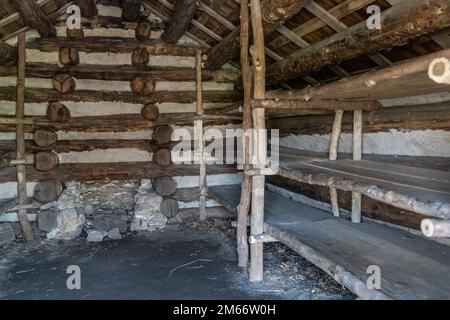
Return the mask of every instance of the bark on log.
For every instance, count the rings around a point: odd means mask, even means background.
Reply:
[[[86,37],[80,40],[74,40],[63,37],[59,37],[51,39],[41,39],[41,38],[30,41],[27,48],[41,50],[47,52],[58,51],[60,47],[66,46],[71,47],[75,47],[81,52],[101,52],[124,53],[131,53],[134,49],[139,48],[146,49],[149,54],[154,55],[196,56],[195,55],[197,48],[192,46],[176,45],[169,44],[160,40],[151,39],[146,41],[140,41],[132,39],[127,39],[116,37]]]
[[[115,66],[113,67],[106,65],[80,64],[82,65],[72,66],[69,68],[63,68],[65,72],[78,79],[110,80],[129,81],[138,76],[149,77],[157,81],[195,81],[195,72],[192,68],[180,67],[162,67],[143,65],[136,66],[122,65]],[[43,78],[47,79],[52,78],[55,74],[61,70],[57,65],[44,63],[29,63],[26,67],[26,76],[32,78]],[[203,70],[202,77],[202,81],[211,81],[223,83],[233,83],[241,74],[232,70],[221,70],[214,72]],[[17,68],[13,66],[0,66],[0,77],[16,76],[17,72]],[[148,55],[144,49],[136,49],[133,53],[140,51],[140,54]]]
[[[37,152],[35,156],[35,166],[36,170],[44,172],[48,171],[54,168],[58,163],[58,157],[55,153],[51,152]]]
[[[159,148],[153,155],[153,162],[159,166],[164,167],[169,167],[171,164],[171,153],[170,149],[166,148]]]
[[[355,110],[371,110],[383,108],[381,104],[375,101],[351,102],[347,102],[331,100],[313,100],[309,101],[295,100],[252,100],[251,104],[253,108],[261,108],[277,110],[279,112],[286,110],[290,112],[297,110],[310,110],[314,109],[331,110],[342,110],[346,111]]]
[[[173,130],[171,126],[160,126],[155,128],[152,135],[152,140],[153,138],[154,142],[161,145],[168,144],[172,141],[172,138]]]
[[[320,86],[296,90],[282,91],[268,91],[266,95],[266,99],[297,99],[306,101],[315,100],[327,100],[331,99],[340,100],[373,100],[409,96],[413,92],[417,95],[442,91],[445,91],[446,87],[438,84],[434,85],[428,76],[428,70],[430,65],[435,59],[446,58],[450,58],[450,50],[448,49],[431,54],[415,58],[396,64],[391,67],[367,72],[360,75],[352,76]]]
[[[47,111],[47,116],[51,122],[58,123],[66,123],[70,121],[71,117],[71,113],[69,109],[69,108],[62,104],[57,102],[53,102],[49,104]]]
[[[157,106],[153,104],[148,104],[144,106],[141,111],[141,115],[146,119],[150,121],[155,121],[159,116],[159,110]]]
[[[192,126],[192,124],[196,118],[195,114],[184,113],[161,114],[155,122],[146,120],[139,114],[126,114],[103,116],[76,117],[67,123],[54,123],[50,121],[45,117],[35,117],[33,125],[29,124],[24,125],[25,132],[31,133],[37,128],[50,128],[56,131],[87,132],[124,132],[150,130],[157,126],[168,125]],[[241,119],[230,119],[217,118],[213,119],[204,119],[205,126],[223,125],[241,123]],[[12,124],[0,124],[0,132],[12,132],[15,130]]]
[[[7,44],[3,42],[0,42],[0,65],[13,65],[17,64],[18,55],[17,50],[16,48]]]
[[[167,218],[171,218],[175,217],[178,213],[179,209],[179,206],[178,201],[177,201],[173,199],[165,199],[160,205],[160,209],[161,213],[167,217]]]
[[[54,145],[43,147],[37,146],[33,141],[25,140],[26,154],[33,154],[42,151],[48,151],[52,150],[57,153],[79,152],[112,149],[136,149],[152,153],[161,147],[157,144],[150,140],[133,140],[111,139],[96,139],[92,140],[58,140]],[[13,154],[16,149],[14,141],[10,140],[0,140],[0,156],[10,159],[16,158],[8,155]],[[170,143],[171,147],[178,142]]]
[[[56,36],[56,30],[49,18],[43,11],[39,5],[37,4],[35,0],[10,0],[16,9],[20,14],[25,24],[37,30],[41,36],[47,38]]]
[[[132,90],[135,94],[140,95],[147,96],[152,94],[155,90],[156,84],[154,80],[146,77],[137,77],[132,80],[130,85]]]
[[[450,3],[446,0],[411,0],[402,2],[383,12],[381,21],[383,28],[370,30],[365,20],[358,24],[321,41],[305,49],[301,49],[287,58],[268,67],[267,74],[268,84],[273,85],[286,80],[297,78],[310,72],[319,69],[328,64],[337,64],[346,60],[356,58],[364,54],[377,52],[381,50],[404,45],[411,39],[442,29],[450,25]]]
[[[63,185],[60,181],[53,179],[49,179],[38,183],[34,189],[34,199],[39,202],[43,203],[47,203],[51,202],[56,201],[63,190]]]
[[[243,128],[244,132],[250,132],[252,125],[252,112],[250,103],[252,95],[252,79],[249,60],[249,17],[248,0],[241,0],[240,17],[241,21],[240,32],[240,56],[244,94],[244,100],[242,105],[243,121]],[[245,175],[242,183],[240,200],[237,212],[237,242],[238,266],[242,268],[247,268],[249,259],[248,228],[247,226],[251,199],[251,185],[252,177]],[[250,154],[249,150],[250,144],[249,138],[245,134],[243,143],[244,151],[243,155],[244,159],[244,170],[251,169],[250,162]]]
[[[261,6],[262,8],[262,13],[264,33],[266,36],[273,32],[274,30],[299,12],[309,0],[267,0],[262,2]],[[217,70],[224,64],[239,55],[240,42],[239,41],[240,29],[236,28],[218,44],[212,48],[208,54],[208,58],[206,62],[206,68],[209,70]]]
[[[45,179],[56,179],[62,182],[78,180],[81,181],[121,180],[150,179],[160,176],[193,176],[198,175],[198,165],[172,165],[168,167],[161,167],[152,162],[126,162],[124,163],[100,163],[78,164],[65,164],[59,165],[51,171],[43,172],[38,171],[32,166],[27,166],[27,177],[28,181],[41,181]],[[225,165],[214,165],[207,168],[211,175],[218,174],[237,173],[235,166]],[[8,167],[0,170],[0,183],[16,181],[15,168]]]
[[[23,120],[25,113],[25,83],[26,79],[25,75],[26,61],[26,32],[21,32],[18,36],[18,55],[17,78],[16,93],[17,91],[16,102],[16,108],[15,112],[16,120]],[[16,166],[17,188],[17,193],[19,206],[24,206],[27,202],[27,172],[25,164],[20,164]],[[25,129],[23,124],[17,124],[15,129],[16,133],[16,159],[21,160],[26,159],[25,150],[25,134],[24,136]],[[22,208],[18,208],[17,215],[24,237],[28,241],[33,240],[34,237],[32,229],[29,222],[26,209]]]
[[[30,88],[25,91],[25,102],[32,102],[64,101],[85,102],[96,102],[100,101],[119,102],[133,103],[137,104],[156,103],[170,102],[183,103],[192,103],[196,101],[196,91],[155,91],[151,96],[140,96],[130,92],[112,92],[89,90],[78,90],[72,93],[61,94],[51,89],[36,89]],[[242,99],[241,94],[235,91],[230,91],[219,90],[215,91],[204,91],[204,103],[225,103],[237,101]],[[14,87],[0,87],[0,100],[15,101],[16,97]]]
[[[137,25],[135,33],[136,39],[140,41],[145,41],[149,40],[151,35],[152,27],[151,23],[149,21],[145,20],[146,21],[142,21]]]
[[[141,6],[142,8],[142,1],[136,0],[121,0],[122,14],[122,19],[127,22],[134,22],[139,21],[142,17]]]
[[[58,92],[62,94],[71,93],[75,90],[76,86],[75,80],[68,74],[64,73],[60,73],[56,75],[55,76],[52,81],[54,89]]]
[[[386,132],[393,129],[404,130],[444,130],[448,131],[450,127],[450,111],[448,107],[448,103],[441,103],[412,106],[405,106],[384,108],[364,113],[363,122],[363,129],[365,133]],[[297,116],[285,118],[273,119],[269,119],[269,127],[275,129],[280,129],[280,136],[285,136],[291,134],[300,135],[326,134],[331,132],[334,118],[333,115],[321,115],[317,116]],[[344,114],[342,124],[342,132],[351,133],[353,121],[352,116],[350,112]],[[405,117],[406,113],[409,116]]]
[[[79,56],[78,51],[76,48],[68,47],[61,47],[59,53],[59,60],[62,65],[67,66],[71,66],[78,65],[80,60],[79,61]]]
[[[426,216],[394,207],[364,196],[362,198],[362,215],[366,217],[415,229],[420,231],[420,223]],[[311,185],[307,183],[303,183],[279,176],[268,176],[267,179],[269,183],[296,193],[301,194],[315,200],[325,203],[330,203],[330,195],[328,187]],[[338,190],[338,194],[339,206],[350,212],[352,203],[351,198],[351,192],[347,192]]]
[[[57,141],[58,138],[57,133],[51,130],[42,129],[38,129],[34,132],[33,137],[33,139],[35,144],[40,147],[48,147],[52,145]]]
[[[88,18],[92,18],[96,16],[98,12],[96,4],[96,0],[75,0],[75,4],[79,6],[81,11],[82,16]]]
[[[161,39],[166,42],[174,44],[183,36],[190,26],[191,22],[195,15],[198,7],[197,0],[177,0],[175,3],[174,10],[172,13],[171,18],[162,35],[161,34]]]
[[[177,183],[172,177],[168,177],[164,176],[165,177],[158,177],[153,180],[153,185],[156,192],[160,195],[165,197],[173,195],[177,190]]]

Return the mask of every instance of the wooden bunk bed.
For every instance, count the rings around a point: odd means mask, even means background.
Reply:
[[[387,204],[434,218],[427,219],[428,229],[423,231],[428,236],[448,237],[450,233],[450,175],[443,171],[363,160],[362,150],[363,128],[363,110],[372,110],[384,107],[377,101],[384,99],[448,91],[450,50],[445,50],[379,70],[349,77],[333,83],[296,90],[266,92],[266,84],[273,85],[295,75],[300,76],[323,66],[366,53],[367,46],[377,46],[373,51],[396,45],[403,40],[383,35],[383,31],[369,36],[364,22],[342,31],[269,67],[266,74],[263,19],[260,0],[250,0],[253,45],[250,49],[253,63],[253,81],[249,74],[249,26],[248,1],[241,1],[241,62],[243,74],[244,99],[242,106],[244,128],[253,127],[253,164],[243,166],[245,178],[241,189],[235,187],[210,188],[209,195],[229,210],[238,213],[237,232],[239,266],[246,267],[249,259],[249,281],[263,281],[263,242],[279,240],[318,266],[361,298],[368,299],[447,299],[450,285],[448,247],[404,231],[372,222],[361,223],[361,203],[363,195]],[[267,138],[259,132],[265,128],[266,116],[273,113],[294,114],[315,114],[319,110],[323,112],[331,111],[335,113],[328,159],[318,159],[287,152],[281,153],[278,173],[267,167]],[[330,188],[332,214],[302,204],[265,190],[265,176],[275,174],[300,182]],[[338,160],[338,143],[341,132],[344,111],[353,111],[353,160]],[[388,24],[394,21],[407,20],[423,9],[417,0],[403,4],[409,14],[403,14],[400,5],[383,13],[382,19]],[[351,222],[340,217],[337,189],[352,192]],[[378,266],[383,272],[381,288],[371,289],[367,284],[369,266]],[[246,245],[247,239],[250,244],[250,260]],[[248,222],[251,228],[249,238],[246,231]],[[442,4],[430,3],[428,9]],[[251,199],[250,220],[247,215]],[[395,28],[403,28],[399,23]],[[243,145],[248,148],[248,140]]]
[[[374,222],[367,222],[357,225],[345,219],[334,217],[327,212],[286,198],[281,195],[265,190],[264,233],[280,241],[316,265],[361,298],[366,299],[448,299],[450,290],[450,276],[448,272],[450,265],[450,249],[445,245],[430,241],[411,233]],[[209,187],[209,196],[234,212],[239,203],[240,186]],[[367,271],[368,267],[373,265],[381,267],[381,290],[369,290],[366,283],[370,275]],[[263,241],[274,241],[266,237]]]

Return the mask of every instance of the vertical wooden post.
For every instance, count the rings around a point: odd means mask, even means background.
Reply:
[[[338,154],[338,145],[342,127],[343,110],[336,110],[330,141],[329,160],[337,160]],[[330,188],[330,197],[332,209],[333,216],[337,217],[341,216],[340,215],[338,200],[338,196],[337,189],[334,188]]]
[[[26,33],[23,32],[18,35],[18,59],[17,82],[16,116],[17,119],[24,119],[25,79],[26,49]],[[17,214],[22,230],[25,239],[28,241],[33,239],[33,233],[27,215],[27,210],[23,208],[27,201],[26,176],[26,164],[18,164],[16,168],[17,170],[17,185],[19,209]],[[17,160],[21,160],[25,159],[25,148],[24,125],[18,122],[16,129],[16,138]]]
[[[254,73],[254,99],[265,99],[266,86],[265,71],[265,51],[263,27],[261,13],[261,7],[260,0],[251,0],[251,16],[254,44],[252,52]],[[264,199],[265,177],[264,175],[253,176],[252,185],[251,224],[251,236],[261,235],[264,231]],[[253,111],[253,139],[255,146],[253,149],[256,155],[254,167],[258,169],[263,169],[266,163],[267,143],[265,131],[265,109],[256,107]],[[263,280],[263,242],[251,243],[250,250],[250,262],[249,279],[253,282]]]
[[[361,110],[354,110],[353,137],[353,160],[358,161],[362,159],[362,133],[363,111]],[[357,223],[361,223],[361,193],[357,192],[352,192],[352,211],[351,218],[352,222]]]
[[[243,139],[243,150],[244,172],[250,168],[250,156],[249,152],[250,144],[248,133],[252,126],[252,114],[250,105],[252,84],[251,83],[251,74],[249,62],[249,17],[248,0],[241,0],[240,47],[240,58],[244,92],[243,111],[243,128],[244,134]],[[247,229],[248,214],[250,205],[251,193],[251,176],[244,175],[241,191],[241,196],[238,209],[237,226],[237,240],[238,266],[244,268],[248,267],[249,251]]]
[[[198,118],[196,121],[196,126],[198,134],[199,167],[199,216],[200,220],[206,220],[206,198],[207,194],[206,187],[206,174],[205,151],[205,146],[203,126],[203,121],[201,117],[203,116],[203,96],[202,89],[203,91],[202,79],[202,51],[197,49],[196,56],[196,91],[197,95],[196,112]]]

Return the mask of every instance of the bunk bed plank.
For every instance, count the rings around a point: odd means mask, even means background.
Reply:
[[[368,299],[448,299],[450,295],[450,251],[448,247],[401,230],[371,222],[356,225],[344,219],[334,218],[330,213],[307,206],[266,190],[265,203],[265,232],[279,240],[322,269],[361,298]],[[218,186],[209,188],[209,194],[234,208],[239,204],[240,186]],[[367,280],[370,275],[366,269],[372,265],[379,266],[381,271],[381,290],[372,290],[367,288]]]
[[[280,176],[311,184],[322,185],[348,191],[355,191],[360,192],[367,196],[403,209],[444,219],[450,218],[450,174],[444,171],[398,165],[365,160],[354,161],[350,160],[336,160],[332,161],[315,158],[311,158],[293,153],[287,152],[280,155]]]

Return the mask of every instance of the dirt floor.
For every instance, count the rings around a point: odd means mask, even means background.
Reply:
[[[266,244],[265,249],[265,282],[255,284],[248,281],[244,271],[236,267],[236,261],[234,229],[230,228],[230,221],[212,220],[203,224],[193,223],[184,224],[183,229],[178,225],[171,225],[162,230],[149,233],[134,233],[119,241],[106,241],[99,243],[88,243],[83,238],[70,242],[62,242],[42,240],[31,243],[14,243],[0,249],[0,299],[354,299],[355,297],[323,272],[280,243]],[[77,265],[81,271],[81,289],[68,290],[66,283],[69,276],[66,272],[69,265]]]

